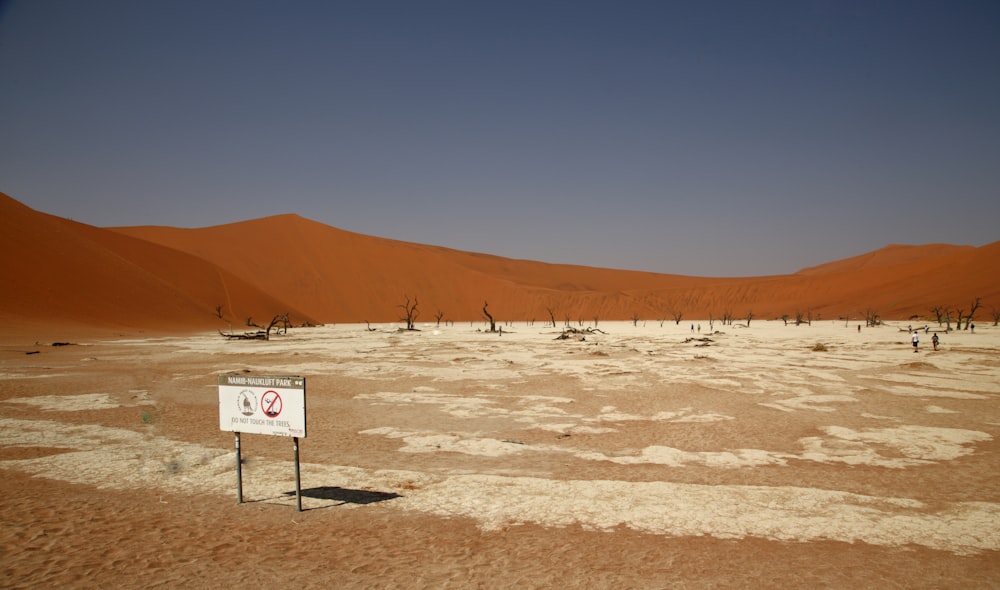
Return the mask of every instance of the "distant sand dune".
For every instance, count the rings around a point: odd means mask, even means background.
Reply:
[[[33,328],[32,334],[68,333],[71,328],[128,332],[138,331],[243,330],[248,319],[265,324],[276,314],[288,312],[293,323],[394,322],[400,318],[400,306],[406,295],[419,300],[419,322],[432,322],[440,312],[444,321],[481,322],[484,301],[498,322],[550,320],[573,325],[638,317],[644,322],[671,321],[677,311],[686,323],[731,314],[736,318],[773,319],[798,313],[826,319],[849,317],[856,321],[870,308],[886,319],[927,318],[933,305],[967,310],[976,297],[982,298],[981,320],[1000,300],[1000,242],[977,248],[936,244],[921,246],[889,246],[876,252],[780,276],[733,278],[693,277],[542,263],[466,252],[351,233],[290,214],[198,229],[147,227],[102,229],[37,212],[0,193],[0,239],[5,277],[17,277],[0,290],[0,317],[7,325]]]

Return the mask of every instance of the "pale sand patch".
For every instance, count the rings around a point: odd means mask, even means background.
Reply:
[[[822,462],[833,461],[856,465],[865,464],[893,468],[901,468],[941,461],[952,460],[975,452],[969,445],[993,439],[988,433],[969,430],[906,425],[894,428],[862,431],[836,426],[830,426],[823,429],[830,438],[809,437],[799,440],[805,450],[800,458]],[[876,446],[888,448],[904,457],[884,457],[878,453]]]
[[[862,412],[859,416],[866,418],[896,422],[900,422],[902,420],[900,418],[893,416],[889,416],[874,414],[866,412]]]
[[[9,447],[50,447],[77,451],[32,459],[0,461],[0,467],[16,469],[42,477],[92,485],[99,488],[127,489],[137,487],[153,487],[181,494],[200,493],[232,493],[235,488],[234,453],[230,450],[207,447],[127,430],[89,425],[69,425],[55,421],[0,419],[0,444]],[[370,471],[353,467],[303,464],[303,472],[320,476],[325,481],[341,482],[359,487],[376,486],[392,489],[409,486],[418,481],[430,481],[417,472]],[[292,464],[287,461],[254,461],[244,465],[244,476],[248,485],[261,494],[280,498],[294,483]]]
[[[421,490],[420,498],[406,503],[421,503],[420,508],[444,516],[462,515],[476,518],[487,531],[529,522],[540,522],[550,526],[580,525],[606,531],[622,525],[646,532],[676,536],[709,535],[721,538],[742,538],[748,536],[787,541],[834,540],[892,546],[914,544],[967,554],[1000,548],[1000,531],[991,525],[1000,520],[1000,504],[973,502],[957,503],[930,514],[920,502],[902,498],[881,498],[806,488],[743,486],[704,486],[661,482],[563,481],[478,475],[454,476]],[[477,490],[473,502],[462,491]]]
[[[362,431],[358,434],[383,436],[393,439],[401,439],[405,444],[398,451],[409,453],[449,452],[488,457],[497,457],[528,452],[551,451],[551,447],[528,446],[518,441],[503,441],[479,436],[474,433],[446,433],[407,431],[389,427],[382,427]]]
[[[656,421],[664,421],[678,423],[704,423],[734,420],[735,417],[717,413],[693,413],[693,408],[684,408],[676,412],[660,412],[651,416],[649,420]]]
[[[523,396],[514,401],[521,408],[509,409],[496,406],[499,400],[480,397],[466,397],[432,392],[425,389],[421,391],[405,392],[381,392],[357,395],[354,399],[368,401],[375,405],[426,405],[437,406],[443,412],[455,417],[493,417],[510,416],[519,422],[534,424],[541,428],[552,429],[552,425],[544,423],[545,419],[554,418],[560,420],[574,419],[587,423],[645,421],[688,423],[706,423],[735,419],[731,416],[711,412],[700,413],[689,407],[673,411],[662,411],[648,416],[618,411],[615,406],[605,406],[597,416],[590,416],[578,413],[570,413],[566,409],[549,405],[553,403],[572,404],[572,398],[533,395]],[[590,433],[608,430],[590,429]],[[571,425],[567,428],[587,428]]]
[[[417,404],[438,406],[445,413],[458,417],[472,417],[509,414],[508,410],[496,407],[495,401],[477,397],[465,397],[449,394],[413,391],[409,393],[391,392],[380,392],[369,394],[359,394],[355,399],[371,401],[373,405]]]
[[[757,449],[739,449],[731,451],[704,451],[692,452],[664,446],[651,446],[643,449],[638,456],[608,456],[602,453],[578,451],[575,456],[588,459],[608,461],[614,463],[629,465],[642,464],[653,464],[677,467],[696,464],[708,467],[727,468],[753,467],[767,465],[786,465],[789,455],[774,453]]]
[[[574,423],[534,423],[532,427],[539,430],[554,432],[565,434],[603,434],[615,432],[618,429],[607,427],[597,427],[585,426]]]
[[[843,427],[832,426],[823,428],[829,437],[808,437],[798,440],[804,451],[800,454],[759,449],[737,449],[721,451],[688,451],[662,445],[647,446],[636,454],[624,452],[613,454],[564,446],[537,444],[527,445],[517,440],[500,440],[475,433],[412,431],[383,427],[365,430],[358,434],[383,436],[405,442],[399,451],[409,453],[458,453],[488,457],[534,453],[548,453],[565,454],[588,461],[603,461],[625,465],[651,464],[678,467],[696,465],[714,468],[748,468],[768,465],[787,466],[790,459],[823,463],[837,462],[899,469],[955,459],[975,452],[969,445],[993,439],[988,434],[975,431],[914,426],[858,432]],[[887,450],[905,457],[885,456],[879,449]],[[573,428],[565,428],[562,432],[572,432]]]
[[[942,390],[926,388],[918,388],[900,385],[882,384],[879,388],[893,395],[904,397],[931,398],[945,398],[967,400],[985,400],[992,399],[990,396],[966,391],[946,390]]]
[[[6,403],[15,403],[33,406],[46,411],[79,411],[108,409],[122,407],[129,405],[147,405],[152,403],[148,398],[147,392],[133,392],[133,398],[128,405],[116,401],[110,394],[104,393],[81,394],[61,396],[57,395],[6,399]]]
[[[825,394],[808,394],[797,397],[779,400],[772,402],[759,402],[759,405],[787,412],[792,412],[800,410],[804,410],[830,412],[836,411],[836,409],[825,404],[838,403],[856,402],[857,398],[847,395]]]
[[[467,517],[476,520],[485,531],[528,523],[555,526],[579,525],[595,530],[612,530],[620,525],[648,533],[673,536],[703,535],[737,539],[749,536],[786,541],[835,540],[887,546],[918,545],[965,554],[1000,549],[1000,529],[991,525],[1000,521],[1000,503],[956,502],[932,511],[920,501],[904,498],[878,497],[808,488],[722,485],[711,486],[663,482],[581,481],[471,474],[434,476],[419,472],[364,469],[306,463],[302,469],[310,478],[345,487],[399,493],[395,507],[449,517]],[[119,429],[90,426],[68,426],[59,422],[0,419],[2,445],[48,446],[79,449],[74,452],[31,459],[0,462],[1,467],[29,472],[37,476],[114,489],[154,487],[179,493],[233,493],[230,452]],[[245,475],[256,493],[287,502],[291,464],[287,461],[245,467]]]
[[[52,372],[41,374],[8,373],[0,373],[0,381],[6,380],[23,379],[53,379],[67,377],[69,374],[64,374]]]
[[[896,372],[884,373],[876,378],[868,377],[869,380],[883,382],[887,384],[909,384],[934,391],[941,390],[955,390],[971,394],[979,394],[1000,393],[1000,383],[996,383],[989,380],[978,381],[971,381],[946,374],[929,371],[920,363],[919,368],[909,372]],[[989,396],[973,397],[967,399],[984,399]]]
[[[601,409],[601,413],[595,417],[580,417],[589,422],[618,422],[643,421],[689,423],[707,423],[734,419],[733,417],[715,413],[696,413],[692,407],[684,408],[674,411],[663,411],[649,415],[645,415],[622,412],[613,406],[606,406]]]

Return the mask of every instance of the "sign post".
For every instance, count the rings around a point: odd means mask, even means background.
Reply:
[[[301,501],[300,467],[299,460],[299,446],[297,437],[293,437],[295,474],[295,479],[296,501],[297,511],[302,512]]]
[[[226,374],[218,376],[220,430],[235,432],[238,502],[243,504],[242,479],[241,432],[293,437],[297,510],[301,512],[301,490],[299,456],[299,438],[306,438],[306,395],[305,378],[298,376],[261,376],[241,374]]]
[[[237,476],[237,489],[238,503],[243,504],[242,481],[242,461],[240,443],[240,432],[236,430],[235,435],[236,472]]]

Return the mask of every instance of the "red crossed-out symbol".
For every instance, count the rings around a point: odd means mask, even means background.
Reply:
[[[282,401],[280,396],[275,390],[270,390],[264,393],[262,400],[261,407],[265,415],[270,418],[276,418],[280,413],[282,409]]]

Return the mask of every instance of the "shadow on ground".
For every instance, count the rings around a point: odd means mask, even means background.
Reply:
[[[365,505],[401,497],[400,494],[365,490],[347,489],[335,486],[321,486],[301,490],[301,496],[309,498],[336,501],[343,505],[348,503]],[[285,496],[295,496],[294,491],[284,492]]]

